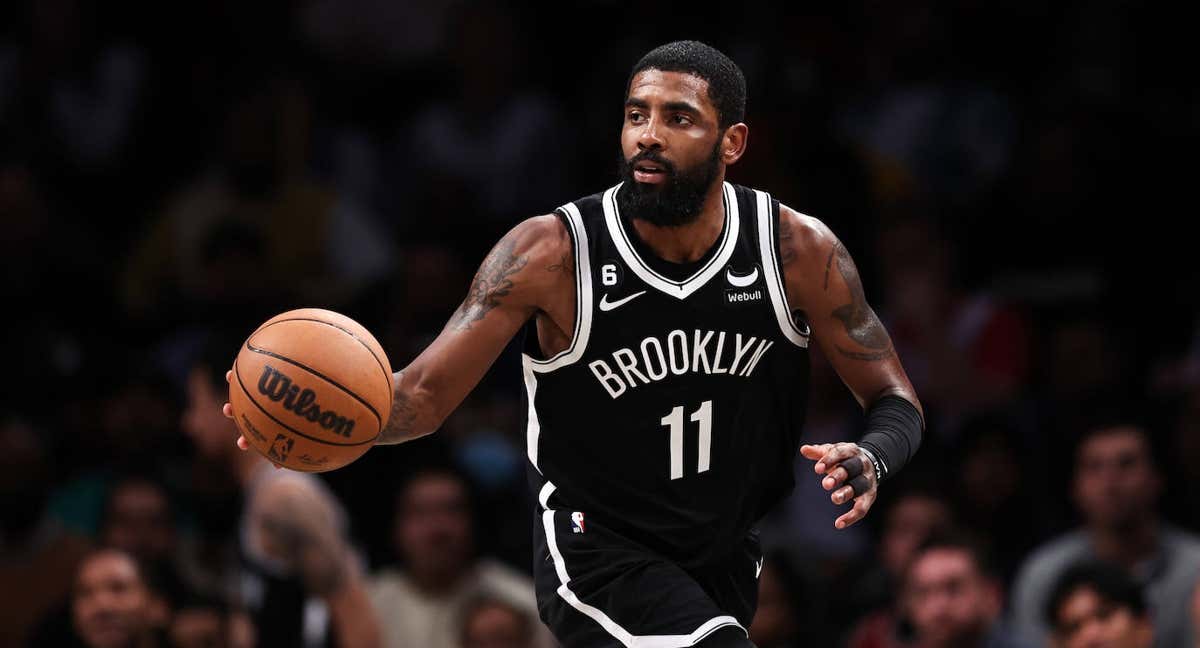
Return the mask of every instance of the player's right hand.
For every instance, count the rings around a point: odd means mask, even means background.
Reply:
[[[835,520],[835,528],[844,529],[863,519],[877,498],[878,488],[878,477],[871,462],[856,443],[843,442],[834,444],[805,445],[801,446],[801,453],[805,458],[815,461],[814,472],[823,476],[822,487],[831,492],[831,501],[838,506],[852,502],[852,508]]]
[[[249,445],[244,436],[239,434],[236,443],[239,449],[244,451],[249,450]],[[222,412],[227,418],[234,419],[231,403],[225,402],[222,407]],[[229,370],[225,375],[227,383],[231,380],[232,370]]]

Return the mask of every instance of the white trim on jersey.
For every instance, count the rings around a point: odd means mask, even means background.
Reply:
[[[776,224],[771,215],[771,200],[769,194],[759,190],[755,190],[760,252],[768,291],[782,334],[792,343],[802,348],[807,348],[809,343],[809,332],[803,331],[797,327],[787,303],[786,292],[782,278],[781,267],[777,253],[778,234],[775,229]]]
[[[746,631],[733,616],[724,615],[712,618],[687,635],[634,635],[614,621],[601,610],[580,600],[569,586],[570,579],[563,556],[557,545],[553,518],[555,511],[548,509],[542,513],[544,531],[546,535],[547,543],[560,583],[556,591],[561,598],[574,608],[595,621],[607,632],[627,648],[683,648],[694,645],[717,629],[728,626],[736,626],[744,632]]]
[[[538,464],[538,443],[540,435],[540,423],[535,405],[537,386],[537,373],[549,372],[576,362],[583,356],[590,336],[593,298],[589,240],[579,209],[573,202],[559,208],[571,230],[575,258],[576,304],[575,323],[570,346],[547,360],[539,360],[522,353],[522,366],[528,404],[526,439],[528,456],[533,466],[540,472]]]
[[[706,264],[688,279],[677,281],[667,278],[653,269],[640,258],[621,222],[616,196],[623,183],[615,186],[605,192],[603,202],[606,222],[610,236],[627,266],[645,283],[667,294],[682,300],[688,297],[721,271],[735,251],[740,223],[739,210],[736,194],[731,184],[726,181],[723,185],[723,196],[726,218],[723,230],[724,234],[717,251]]]
[[[532,364],[533,360],[528,354],[522,354],[522,366],[528,404],[526,437],[528,458],[536,470],[541,471],[538,462],[538,446],[540,435],[540,424],[535,403],[535,399],[537,388],[537,378]]]
[[[557,488],[548,480],[540,490],[538,500],[544,510],[549,510],[548,502],[549,498]]]
[[[573,202],[558,208],[566,217],[565,219],[572,231],[572,239],[574,244],[576,291],[576,312],[574,329],[570,345],[565,349],[551,358],[540,360],[527,356],[533,371],[541,373],[548,372],[571,364],[579,360],[585,352],[590,333],[593,311],[593,299],[589,239],[578,207]]]

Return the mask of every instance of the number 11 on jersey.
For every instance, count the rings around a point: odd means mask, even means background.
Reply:
[[[670,413],[661,419],[662,425],[669,428],[670,438],[670,476],[672,480],[683,478],[683,463],[684,406],[680,405],[673,408]],[[712,426],[712,400],[706,400],[689,417],[690,421],[699,423],[699,436],[697,473],[706,472],[710,467]]]

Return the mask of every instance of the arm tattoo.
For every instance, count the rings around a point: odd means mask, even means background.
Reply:
[[[780,261],[781,265],[785,266],[791,263],[797,257],[793,244],[794,235],[790,219],[784,218],[781,212],[779,220],[779,235]]]
[[[273,510],[263,512],[260,521],[262,530],[279,550],[283,560],[299,572],[310,594],[317,596],[326,596],[336,591],[346,579],[346,562],[341,555],[336,544],[318,530],[313,528],[308,516],[293,501],[286,501]]]
[[[501,299],[510,293],[514,285],[511,277],[525,266],[529,260],[525,257],[514,254],[514,242],[503,239],[484,261],[475,276],[468,295],[450,320],[449,325],[461,332],[470,329],[472,324],[482,319],[490,311],[501,303]]]
[[[823,290],[827,291],[829,284],[829,273],[834,256],[841,247],[841,242],[837,241],[831,250],[825,265],[824,280]]]
[[[562,255],[559,262],[546,267],[546,270],[550,272],[561,272],[569,275],[573,275],[574,271],[572,260],[569,255]]]
[[[850,293],[850,303],[837,307],[831,315],[841,321],[850,339],[869,351],[865,352],[850,350],[837,346],[839,352],[849,358],[868,361],[876,361],[889,357],[892,353],[890,338],[876,314],[867,302],[857,269],[845,248],[839,243],[835,247],[837,267]]]
[[[394,391],[392,408],[386,425],[381,431],[376,444],[394,444],[403,442],[412,437],[418,413],[407,394],[397,387]],[[399,376],[395,381],[396,386],[401,384],[403,377],[403,371],[397,372]]]

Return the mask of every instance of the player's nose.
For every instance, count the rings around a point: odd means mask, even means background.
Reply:
[[[640,150],[661,149],[665,148],[666,142],[661,136],[657,120],[652,118],[648,120],[639,133],[637,144]]]

